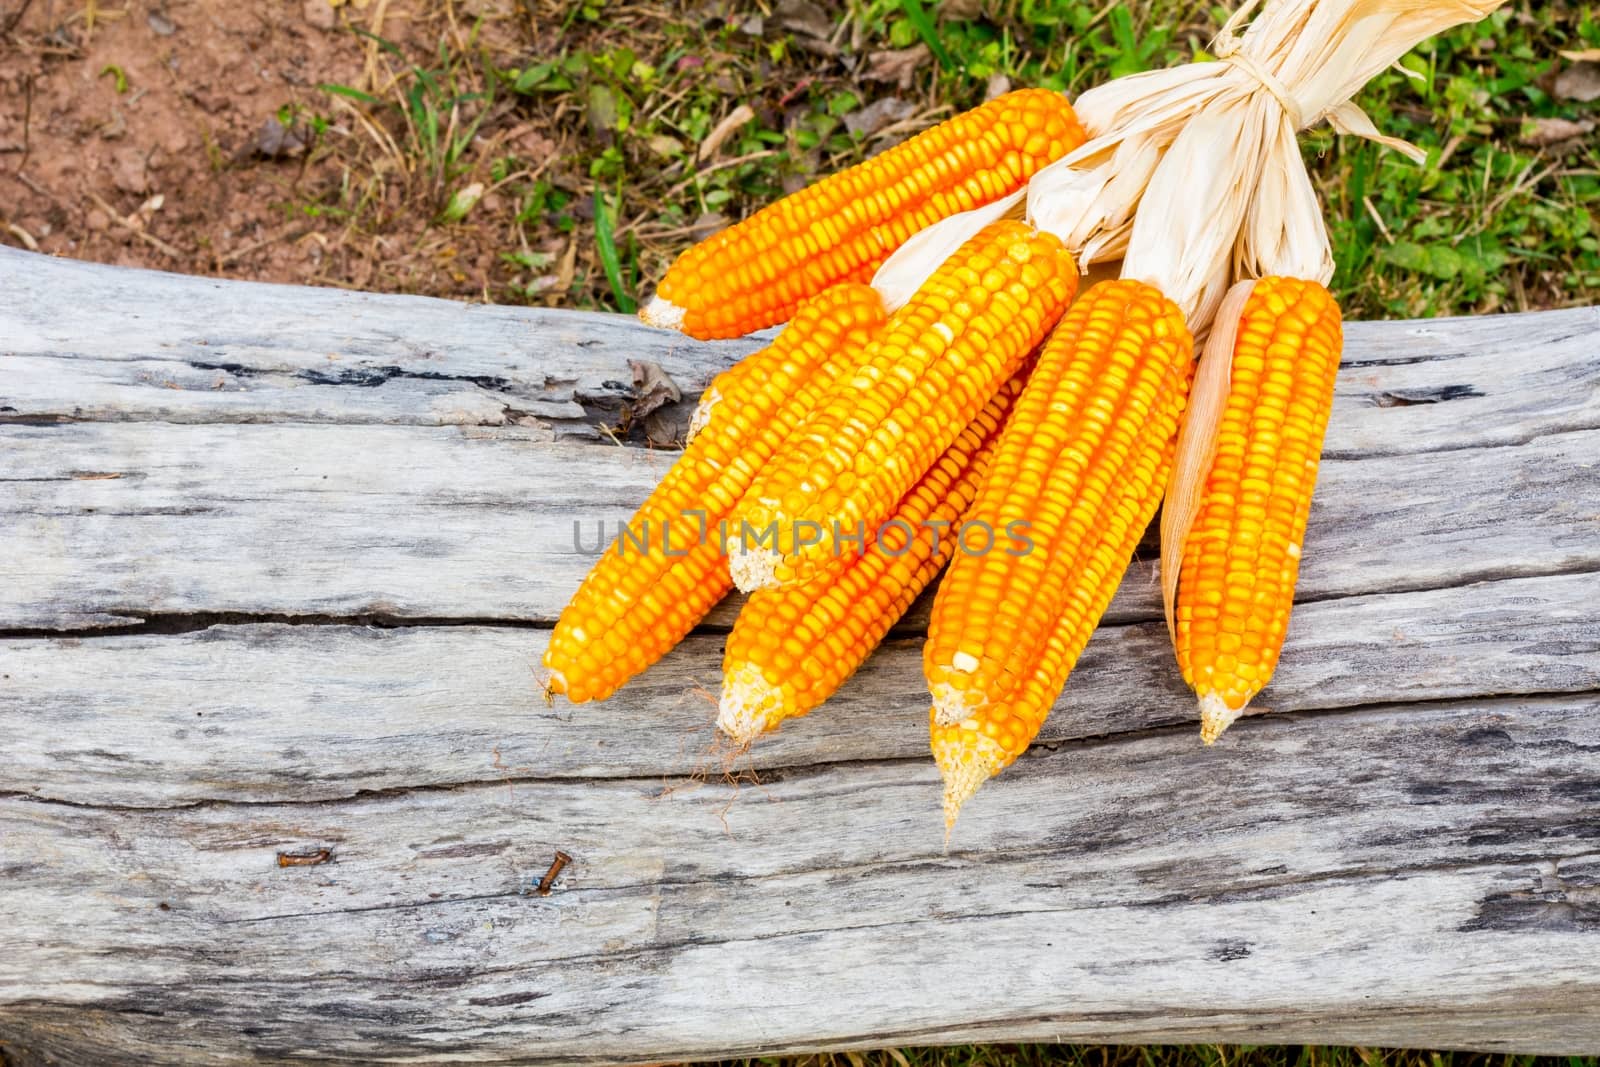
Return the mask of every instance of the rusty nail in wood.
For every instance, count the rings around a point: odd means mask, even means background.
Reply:
[[[553,860],[548,869],[538,884],[537,891],[540,896],[548,896],[555,880],[565,866],[571,862],[571,857],[563,851],[557,850]]]
[[[329,862],[333,855],[331,849],[323,848],[314,851],[302,853],[291,853],[281,852],[277,853],[277,863],[280,868],[303,866],[314,866]]]

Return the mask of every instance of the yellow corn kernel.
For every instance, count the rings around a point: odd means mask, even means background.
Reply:
[[[1065,96],[1047,89],[1015,90],[960,115],[866,161],[782,199],[686,251],[674,263],[640,316],[649,324],[677,329],[701,339],[739,336],[786,320],[802,300],[842,280],[866,281],[907,238],[942,218],[991,202],[1018,190],[1035,172],[1079,146],[1086,136]]]
[[[1012,762],[1032,742],[1105,609],[1162,497],[1193,369],[1193,343],[1180,309],[1157,290],[1138,281],[1121,280],[1097,283],[1073,306],[1041,351],[1037,366],[1000,441],[966,521],[1022,534],[1004,551],[957,554],[935,600],[923,662],[935,700],[930,715],[932,748],[944,780],[947,825],[980,784]]]
[[[1027,378],[1019,371],[998,393],[901,501],[895,511],[836,576],[803,585],[760,590],[750,595],[726,643],[719,727],[743,745],[789,718],[804,715],[824,703],[860,666],[951,556],[961,518],[972,500],[1002,426]],[[784,644],[787,637],[797,638],[801,647],[796,655]]]
[[[804,426],[759,477],[735,512],[739,537],[728,547],[734,581],[745,591],[811,580],[829,571],[844,538],[876,527],[1028,356],[1060,317],[1076,289],[1076,267],[1061,241],[1019,222],[1002,220],[987,227],[944,262],[866,350],[854,372],[839,379]]]
[[[877,293],[867,285],[848,284],[835,287],[808,301],[767,349],[748,358],[760,360],[763,373],[737,390],[736,401],[717,405],[706,428],[696,436],[618,538],[590,571],[555,626],[544,659],[550,692],[565,694],[574,702],[605,698],[676,645],[731,588],[719,527],[759,470],[803,420],[837,377],[848,371],[888,318]]]
[[[1202,739],[1209,745],[1230,725],[1273,675],[1287,630],[1307,520],[1342,347],[1341,315],[1333,297],[1318,282],[1269,276],[1256,282],[1242,311],[1214,453],[1193,525],[1183,544],[1176,605],[1174,647],[1183,676],[1199,696],[1202,712]],[[1215,607],[1203,613],[1185,610],[1197,604]]]

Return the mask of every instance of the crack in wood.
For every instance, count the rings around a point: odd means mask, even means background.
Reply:
[[[145,611],[137,608],[123,606],[88,609],[86,614],[127,618],[132,621],[92,625],[81,628],[0,628],[0,641],[15,639],[86,639],[151,635],[170,636],[205,632],[216,628],[273,625],[304,627],[345,627],[391,629],[478,627],[496,629],[548,630],[554,626],[554,620],[501,617],[460,617],[421,615],[412,616],[387,612],[327,613],[285,613],[229,611],[182,612]]]
[[[284,613],[253,611],[206,611],[184,612],[149,611],[133,606],[113,604],[81,608],[76,615],[130,620],[68,627],[0,627],[0,640],[68,638],[90,640],[103,637],[190,634],[217,628],[280,624],[310,627],[367,627],[381,629],[413,629],[430,627],[547,630],[555,628],[555,617],[411,615],[385,611]],[[1599,572],[1579,561],[1570,566],[1519,568],[1508,564],[1488,575],[1476,574],[1457,582],[1400,583],[1378,595],[1396,595],[1466,589],[1495,582],[1531,578],[1600,576]],[[1154,608],[1128,611],[1114,621],[1103,622],[1099,629],[1115,629],[1146,625],[1162,618],[1159,611]],[[1358,600],[1376,595],[1368,592],[1297,595],[1295,607]],[[902,620],[885,636],[885,642],[921,638],[927,633],[924,622]],[[733,623],[713,620],[699,623],[690,633],[705,636],[726,636]]]
[[[581,780],[620,786],[651,784],[660,786],[663,796],[681,788],[715,784],[758,787],[834,775],[855,768],[874,768],[926,763],[922,753],[912,756],[879,756],[784,764],[742,769],[717,779],[692,774],[630,773],[606,775],[591,770],[580,778],[504,772],[491,777],[373,789],[359,789],[347,794],[309,798],[250,799],[233,797],[208,797],[165,804],[127,804],[82,801],[13,789],[0,789],[0,799],[90,811],[160,813],[234,808],[251,809],[318,807],[417,795],[499,790],[520,785],[557,785]],[[1387,716],[1403,710],[1466,708],[1490,698],[1395,701],[1248,714],[1231,728],[1243,732],[1266,720],[1297,721],[1309,718],[1325,721],[1344,717]],[[1011,773],[1014,777],[1028,774],[1030,760],[1039,756],[1137,743],[1148,739],[1188,734],[1194,730],[1193,721],[1184,721],[1034,743],[1024,753]],[[1564,704],[1593,697],[1600,701],[1600,690],[1569,692],[1539,692],[1513,695],[1518,702],[1536,706],[1542,703]],[[983,855],[999,854],[990,848]],[[1586,752],[1589,746],[1572,746]]]
[[[996,918],[1069,914],[1114,908],[1170,909],[1284,899],[1314,888],[1496,869],[1519,865],[1558,867],[1565,863],[1593,858],[1594,853],[1552,854],[1545,849],[1475,858],[1380,867],[1358,865],[1279,878],[1261,878],[1217,891],[1168,894],[1137,901],[1125,900],[1080,903],[1068,907],[961,911],[941,910],[923,917],[889,922],[834,925],[832,930],[868,930],[990,920]],[[1078,854],[1082,845],[1062,844],[1028,849],[994,849],[971,857],[934,854],[901,860],[695,879],[672,879],[577,888],[567,891],[565,905],[581,909],[609,899],[625,899],[638,894],[730,888],[810,878],[858,879],[895,872],[914,873],[931,868],[963,869],[1003,880],[1008,868],[1035,870],[1046,860]],[[491,901],[510,902],[530,897],[525,887],[498,892],[355,907],[339,907],[213,921],[220,925],[249,926],[333,915],[451,908]],[[623,952],[545,956],[546,963],[583,960],[619,962],[676,950],[789,939],[806,936],[810,930],[780,931],[740,938],[689,937],[667,942],[659,941]],[[1485,903],[1536,897],[1565,899],[1570,890],[1584,908],[1600,908],[1600,888],[1563,886],[1556,890],[1494,894]],[[1022,882],[1029,889],[1069,889],[1069,883]],[[1464,932],[1505,928],[1476,920],[1461,927]],[[1251,954],[1246,951],[1225,959],[1243,959]],[[1524,922],[1522,928],[1539,924]]]
[[[1459,399],[1484,397],[1484,392],[1470,385],[1459,384],[1434,386],[1423,389],[1383,391],[1374,395],[1373,401],[1377,406],[1385,408],[1439,403]]]

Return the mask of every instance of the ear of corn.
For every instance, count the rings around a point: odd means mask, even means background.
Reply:
[[[1075,304],[1046,344],[1031,386],[1020,400],[1012,428],[1004,436],[970,517],[995,529],[1024,529],[1032,548],[964,555],[953,564],[933,608],[923,663],[939,720],[954,724],[986,705],[1004,699],[1029,673],[1062,610],[1074,612],[1071,625],[1087,634],[1099,616],[1091,610],[1102,592],[1118,583],[1128,556],[1101,536],[1111,522],[1131,529],[1135,542],[1158,502],[1167,472],[1152,483],[1166,437],[1174,437],[1191,367],[1192,344],[1180,312],[1155,289],[1135,281],[1112,281],[1095,285]],[[1130,478],[1151,486],[1138,496],[1122,491]]]
[[[802,300],[840,281],[867,281],[886,258],[910,237],[933,222],[1002,197],[1020,189],[1030,176],[1083,143],[1085,135],[1064,95],[1047,90],[1027,89],[1006,94],[929,130],[865,162],[782,199],[688,250],[671,266],[641,317],[650,324],[679,329],[699,339],[735,337],[788,319]]]
[[[1321,284],[1296,278],[1268,277],[1255,282],[1238,321],[1228,374],[1213,378],[1225,392],[1208,463],[1200,467],[1203,484],[1192,523],[1182,543],[1173,616],[1175,652],[1185,680],[1196,690],[1202,708],[1202,740],[1211,744],[1269,680],[1275,668],[1288,625],[1304,535],[1341,352],[1342,332],[1338,304]]]
[[[760,476],[736,511],[742,537],[729,548],[732,576],[743,591],[811,580],[836,566],[845,538],[877,525],[1017,369],[1063,313],[1076,288],[1076,266],[1061,242],[1018,221],[995,222],[947,259],[867,350],[855,371],[839,380],[801,431]]]
[[[817,708],[854,673],[950,557],[961,518],[972,501],[1002,427],[1027,377],[1022,371],[1007,382],[904,498],[891,516],[836,576],[803,585],[760,590],[750,596],[727,640],[719,725],[734,740],[746,744],[760,733]]]
[[[1040,353],[1038,364],[1000,441],[966,522],[1024,531],[1025,549],[982,554],[958,552],[935,599],[924,663],[934,698],[930,741],[944,780],[947,822],[981,783],[1013,761],[1033,739],[1109,602],[1165,488],[1193,366],[1191,337],[1179,308],[1150,285],[1122,279],[1095,285],[1074,305]]]
[[[590,571],[555,626],[544,659],[550,691],[567,695],[574,702],[604,698],[670,650],[731,588],[719,527],[759,470],[881,328],[887,318],[876,291],[862,284],[838,285],[808,302],[769,347],[753,356],[761,371],[738,376],[732,399],[715,407],[712,417],[628,524],[629,536],[619,537]]]

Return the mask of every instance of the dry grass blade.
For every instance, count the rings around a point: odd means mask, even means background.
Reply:
[[[697,159],[703,162],[715,156],[729,137],[756,117],[755,111],[748,104],[740,104],[714,127],[699,145]]]

